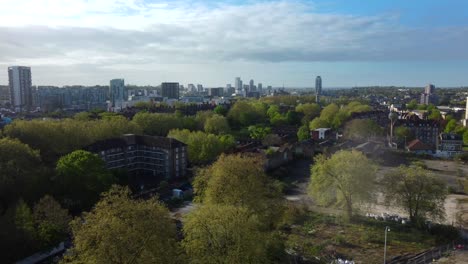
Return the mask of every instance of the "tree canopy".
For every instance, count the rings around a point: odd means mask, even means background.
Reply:
[[[111,173],[105,168],[105,164],[103,160],[95,154],[82,150],[77,150],[65,156],[61,157],[57,163],[56,170],[56,176],[54,180],[58,188],[58,194],[63,200],[67,207],[75,211],[75,210],[90,209],[98,199],[101,193],[102,192],[107,191],[116,180]]]
[[[188,145],[188,157],[189,161],[196,164],[200,164],[215,160],[220,154],[228,150],[234,146],[234,138],[230,135],[222,135],[218,136],[213,134],[206,133],[201,131],[194,131],[192,132],[186,129],[182,130],[171,130],[168,135],[168,137],[176,139]]]
[[[221,155],[215,163],[208,167],[198,171],[193,183],[195,193],[198,201],[201,201],[205,204],[217,204],[239,206],[250,209],[257,213],[260,217],[265,216],[269,216],[276,214],[275,210],[279,210],[282,204],[280,192],[266,175],[263,168],[264,164],[264,160],[255,156],[229,155]],[[274,219],[270,219],[267,221],[274,221]]]
[[[241,263],[271,263],[268,258],[268,233],[261,230],[262,223],[249,209],[242,207],[231,205],[211,204],[202,206],[188,215],[185,220],[184,225],[184,239],[182,243],[188,257],[190,263],[196,264]]]
[[[180,250],[176,242],[176,227],[170,217],[169,212],[163,205],[154,198],[146,200],[136,200],[132,198],[128,188],[115,186],[105,193],[90,213],[84,213],[82,218],[75,219],[71,225],[73,236],[73,248],[61,263],[180,263]]]
[[[385,197],[386,203],[405,209],[410,217],[411,221],[416,222],[423,220],[429,217],[436,219],[442,219],[444,216],[444,203],[447,193],[447,191],[445,183],[431,175],[429,171],[417,165],[411,166],[401,166],[393,171],[385,175],[382,181],[383,190]]]
[[[354,207],[360,203],[373,201],[375,191],[374,182],[376,178],[376,166],[362,153],[353,149],[352,151],[341,151],[337,152],[328,158],[324,155],[320,155],[316,157],[311,169],[311,180],[309,186],[309,195],[318,201],[318,203],[324,205],[335,205],[346,208],[347,219],[352,217]]]
[[[25,144],[16,139],[6,138],[0,138],[0,214],[1,216],[10,204],[14,204],[19,197],[30,197],[38,194],[36,191],[44,180],[45,176],[42,168],[41,159],[39,155],[39,151],[35,151]]]

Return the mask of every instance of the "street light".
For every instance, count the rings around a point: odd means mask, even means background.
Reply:
[[[384,264],[386,264],[386,253],[387,237],[387,232],[390,232],[390,229],[387,225],[385,228],[385,235],[384,250]]]

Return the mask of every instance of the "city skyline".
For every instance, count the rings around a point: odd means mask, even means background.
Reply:
[[[379,85],[412,86],[421,87],[430,82],[439,87],[456,87],[468,85],[468,53],[464,46],[468,41],[468,19],[464,13],[468,8],[468,3],[462,0],[370,1],[345,0],[259,1],[160,1],[128,0],[113,1],[101,0],[91,1],[77,0],[68,2],[39,0],[5,0],[0,15],[4,18],[0,23],[0,70],[0,84],[8,84],[7,66],[24,65],[32,68],[33,85],[106,85],[110,79],[123,78],[135,85],[159,84],[163,82],[201,83],[208,87],[221,87],[236,76],[243,76],[244,80],[257,79],[276,87],[313,87],[317,74],[327,79],[325,87],[345,87]]]

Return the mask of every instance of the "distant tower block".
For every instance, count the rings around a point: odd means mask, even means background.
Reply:
[[[466,99],[465,115],[465,119],[463,120],[463,124],[466,128],[468,125],[468,96]]]
[[[319,103],[320,103],[320,97],[322,93],[322,81],[321,76],[318,76],[316,77],[315,86],[316,102]]]

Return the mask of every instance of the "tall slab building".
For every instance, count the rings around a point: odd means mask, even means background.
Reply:
[[[315,85],[316,101],[318,104],[320,101],[320,97],[322,93],[322,81],[321,76],[317,76],[316,78]]]
[[[122,109],[123,107],[124,102],[127,101],[128,97],[125,85],[124,79],[114,79],[110,81],[110,92],[109,92],[111,104],[112,107]]]
[[[9,83],[10,97],[10,102],[11,106],[15,111],[20,112],[30,110],[32,107],[32,95],[31,68],[22,66],[12,66],[8,68]]]

